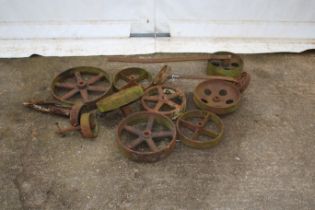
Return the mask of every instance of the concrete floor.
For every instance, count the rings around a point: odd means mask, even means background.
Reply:
[[[105,57],[45,57],[14,59],[0,59],[0,108],[1,112],[0,133],[0,209],[161,209],[315,209],[315,74],[314,70],[315,54],[296,55],[292,54],[272,54],[270,55],[244,55],[245,69],[252,75],[252,82],[243,96],[240,109],[236,112],[223,118],[226,127],[224,139],[218,146],[208,150],[195,150],[178,143],[174,152],[164,160],[151,164],[142,164],[130,161],[121,155],[115,145],[114,128],[122,118],[119,112],[109,113],[99,120],[101,126],[99,136],[93,141],[83,140],[78,132],[62,138],[56,134],[55,121],[66,126],[67,120],[61,117],[42,114],[23,107],[21,102],[33,98],[51,98],[49,88],[52,78],[58,73],[73,66],[90,65],[99,67],[111,73],[128,66],[141,66],[156,74],[163,64],[150,64],[142,65],[119,63],[107,63]],[[170,64],[175,72],[194,74],[203,74],[206,68],[206,62],[184,62]],[[191,91],[197,82],[179,81],[175,83],[187,91]]]

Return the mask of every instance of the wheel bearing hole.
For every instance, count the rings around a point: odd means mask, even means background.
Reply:
[[[231,104],[235,101],[231,99],[230,99],[226,101],[226,104]]]
[[[208,102],[206,99],[202,98],[200,100],[205,103],[209,103]]]
[[[205,89],[204,92],[204,94],[208,96],[212,94],[210,93],[212,93],[210,89]]]
[[[221,89],[219,92],[220,97],[221,96],[223,96],[227,95],[227,91],[225,89]]]

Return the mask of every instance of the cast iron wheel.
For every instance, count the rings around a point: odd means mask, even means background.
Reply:
[[[214,60],[209,60],[208,64],[207,73],[209,75],[215,75],[226,76],[236,78],[240,76],[242,71],[243,71],[243,61],[239,55],[229,52],[217,52],[213,54],[220,55],[230,55],[232,56],[231,59],[225,60],[218,60],[212,59]]]
[[[132,114],[128,116],[120,122],[116,131],[116,141],[118,146],[124,155],[129,158],[136,161],[145,162],[154,162],[159,160],[167,156],[174,150],[176,143],[176,128],[172,121],[167,117],[157,113],[145,112],[138,112]]]
[[[240,101],[240,92],[238,88],[234,85],[228,82],[221,80],[212,79],[201,82],[194,90],[193,97],[194,101],[198,108],[219,114],[226,114],[235,111],[239,107]]]
[[[149,88],[145,92],[141,99],[141,103],[145,110],[162,114],[172,118],[173,119],[177,119],[178,115],[185,111],[186,107],[186,97],[184,93],[180,90],[178,88],[162,85],[158,85]]]
[[[95,113],[91,112],[87,112],[89,113],[83,113],[80,118],[80,125],[81,133],[84,138],[95,138],[98,134],[98,125],[96,120],[96,116]]]
[[[141,85],[143,88],[144,89],[148,88],[152,83],[152,75],[147,71],[145,69],[133,67],[134,68],[127,68],[120,71],[114,76],[113,85],[116,90],[120,90],[134,85]]]
[[[224,130],[224,126],[222,120],[218,116],[211,112],[198,110],[193,110],[195,111],[190,111],[185,113],[178,118],[176,124],[177,131],[180,139],[184,144],[194,148],[201,149],[209,148],[214,146],[220,142],[222,138]]]
[[[111,83],[109,74],[98,68],[92,67],[76,67],[65,71],[56,76],[53,81],[51,87],[53,96],[58,100],[66,103],[73,104],[77,102],[88,103],[92,103],[98,100],[107,94],[111,87]]]

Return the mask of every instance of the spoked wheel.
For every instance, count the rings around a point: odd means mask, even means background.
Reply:
[[[207,74],[210,75],[218,75],[232,77],[236,78],[240,76],[240,75],[243,70],[243,61],[239,55],[229,52],[216,52],[215,55],[230,55],[232,56],[231,59],[223,60],[218,60],[212,59],[214,60],[209,60],[208,65]]]
[[[145,112],[138,112],[130,115],[121,121],[117,128],[116,139],[118,146],[124,155],[131,159],[136,161],[147,162],[154,162],[159,160],[165,157],[171,153],[174,149],[176,144],[176,130],[175,126],[172,121],[168,118],[162,115],[157,113]]]
[[[240,92],[238,88],[234,85],[228,82],[221,80],[215,80],[210,79],[200,83],[195,89],[193,94],[193,98],[195,103],[200,109],[205,110],[219,114],[226,114],[235,111],[239,107],[240,99]]]
[[[98,68],[92,67],[76,67],[71,69],[67,70],[56,76],[52,83],[52,93],[54,97],[58,100],[68,103],[73,104],[76,102],[88,103],[92,103],[96,101],[106,95],[111,88],[111,84],[110,77],[107,73],[102,70]]]
[[[145,89],[149,87],[151,85],[152,81],[152,76],[149,72],[144,69],[138,68],[128,68],[120,71],[116,74],[113,81],[113,85],[116,90],[120,90],[134,85],[140,85]]]
[[[150,88],[146,90],[142,98],[141,99],[141,103],[145,110],[162,114],[171,117],[172,119],[176,119],[180,113],[184,112],[186,108],[186,97],[184,93],[180,90],[177,88],[172,87],[163,85],[158,85],[156,86],[150,87]]]
[[[213,113],[199,110],[191,111],[185,113],[178,118],[176,125],[177,131],[181,141],[185,144],[194,148],[202,149],[207,148],[214,146],[220,142],[222,138],[224,129],[223,123],[219,117]]]

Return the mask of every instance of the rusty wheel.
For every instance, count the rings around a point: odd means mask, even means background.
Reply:
[[[209,75],[218,75],[232,77],[236,78],[240,76],[240,75],[243,70],[243,61],[239,55],[229,52],[217,52],[213,54],[216,55],[231,55],[231,59],[223,60],[219,60],[215,59],[209,60],[208,64],[207,73]]]
[[[228,82],[222,80],[218,80],[212,79],[214,80],[207,80],[198,84],[193,93],[194,97],[193,98],[195,103],[200,109],[205,110],[219,114],[224,114],[229,113],[235,111],[239,107],[240,99],[240,92],[238,88],[234,85]]]
[[[106,95],[111,88],[111,84],[110,77],[107,73],[102,70],[98,68],[92,67],[76,67],[65,71],[55,77],[52,83],[52,93],[55,98],[59,100],[67,103],[74,104],[75,102],[90,103],[94,102]]]
[[[158,85],[150,88],[146,90],[142,98],[141,99],[141,103],[145,110],[162,114],[171,117],[172,119],[176,119],[180,113],[184,112],[186,108],[186,99],[185,95],[182,91],[177,88],[167,86],[163,85]]]
[[[129,87],[135,85],[141,85],[144,89],[150,86],[152,82],[152,77],[150,73],[144,69],[140,68],[132,67],[134,68],[127,68],[120,71],[114,76],[113,85],[116,90],[120,90],[126,88],[124,87]]]
[[[98,132],[98,125],[96,119],[95,113],[90,112],[88,113],[83,113],[80,118],[80,127],[82,136],[86,138],[94,138],[97,136]]]
[[[214,146],[220,142],[222,138],[224,129],[223,123],[219,117],[213,113],[205,111],[197,110],[193,110],[195,111],[190,111],[185,113],[178,118],[176,125],[177,131],[180,138],[183,143],[194,148],[202,149],[207,148]]]
[[[130,115],[121,121],[117,128],[116,139],[118,146],[124,155],[131,159],[136,161],[147,162],[154,162],[159,160],[165,157],[171,153],[174,149],[176,144],[176,130],[175,126],[172,121],[168,118],[162,115],[157,113],[145,112],[138,112]]]

